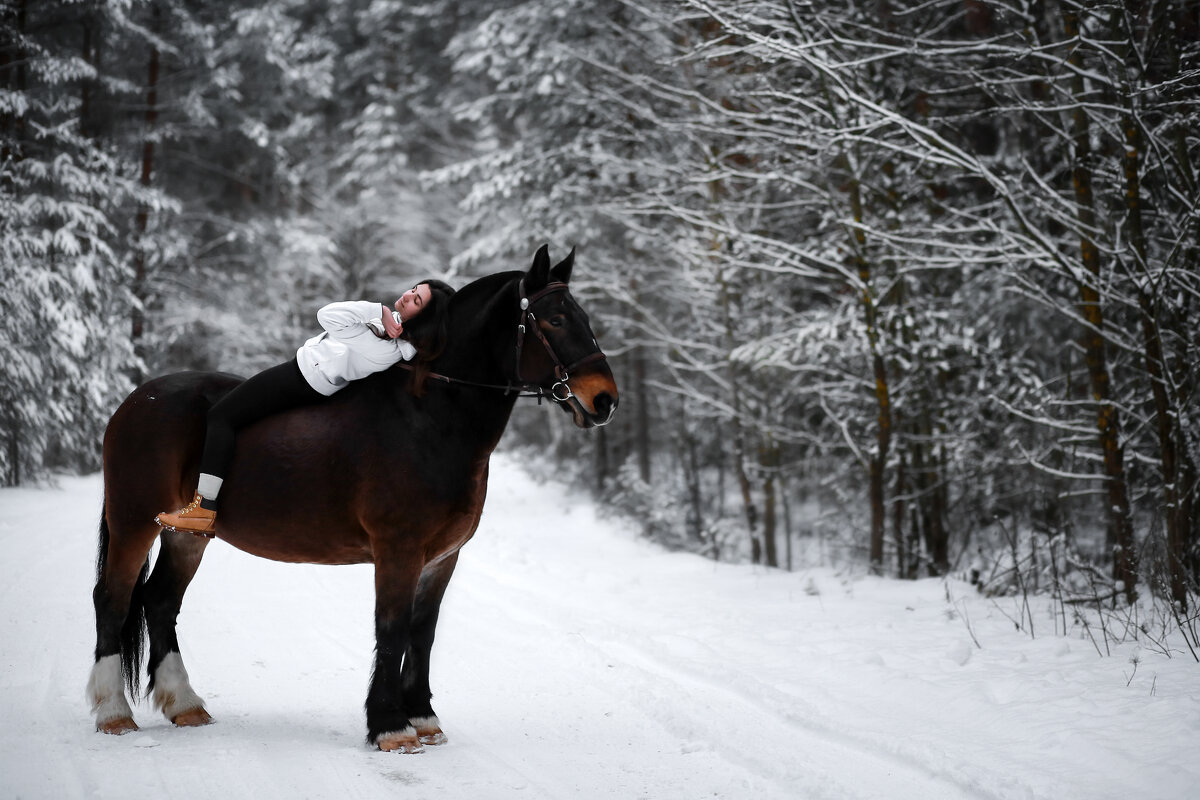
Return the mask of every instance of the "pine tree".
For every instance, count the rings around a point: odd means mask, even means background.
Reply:
[[[97,467],[102,415],[130,388],[125,375],[134,361],[121,311],[129,304],[125,278],[129,266],[120,249],[117,217],[138,191],[129,176],[129,166],[111,142],[96,136],[91,124],[96,85],[113,85],[89,48],[97,29],[108,22],[109,6],[82,7],[69,3],[17,3],[3,7],[3,51],[0,62],[4,114],[0,169],[0,283],[6,287],[0,299],[0,344],[9,354],[0,395],[4,446],[0,453],[0,466],[9,485],[39,477],[48,464],[71,468]]]

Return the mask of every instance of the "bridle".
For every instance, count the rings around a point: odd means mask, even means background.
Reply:
[[[542,396],[542,386],[524,380],[522,376],[522,354],[526,330],[531,329],[542,345],[553,364],[557,380],[550,388],[549,395],[555,402],[563,403],[574,397],[568,383],[570,373],[580,366],[607,359],[594,340],[597,350],[565,366],[549,341],[538,325],[532,307],[537,301],[549,295],[568,291],[567,284],[553,281],[530,297],[526,297],[524,278],[519,281],[520,305],[522,316],[517,328],[515,351],[515,364],[517,383],[522,389],[536,388],[538,398]]]
[[[570,373],[580,367],[607,359],[594,339],[596,348],[593,352],[569,364],[564,363],[538,325],[537,319],[533,312],[533,305],[547,296],[570,290],[566,283],[556,281],[551,282],[531,296],[526,295],[524,276],[518,284],[520,315],[517,327],[515,350],[515,379],[503,384],[490,384],[456,378],[433,372],[426,373],[428,378],[452,384],[499,390],[508,395],[516,391],[518,397],[537,397],[540,405],[542,397],[548,397],[558,403],[565,403],[574,397],[568,384]],[[554,366],[555,382],[548,391],[539,384],[525,379],[522,374],[522,356],[526,333],[531,329]],[[414,369],[413,365],[400,362],[395,366],[410,370]]]

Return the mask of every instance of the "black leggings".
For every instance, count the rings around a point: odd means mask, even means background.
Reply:
[[[312,388],[302,375],[295,358],[287,362],[267,369],[249,378],[213,405],[207,416],[207,431],[200,471],[223,479],[233,455],[237,431],[263,418],[299,406],[323,401],[327,397]]]

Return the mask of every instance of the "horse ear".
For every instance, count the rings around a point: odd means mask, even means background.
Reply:
[[[570,253],[559,263],[552,268],[550,272],[550,277],[554,280],[564,283],[564,284],[569,282],[575,255],[575,249],[573,246]]]
[[[531,292],[539,290],[547,284],[550,267],[550,262],[548,252],[548,245],[544,244],[537,250],[532,265],[526,277],[526,291]]]

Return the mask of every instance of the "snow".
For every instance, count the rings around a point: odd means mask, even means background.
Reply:
[[[1089,640],[1017,632],[1005,608],[955,581],[903,582],[809,570],[793,573],[719,563],[655,548],[563,486],[533,482],[505,456],[495,457],[485,519],[463,556],[444,603],[433,662],[434,703],[450,742],[415,756],[378,752],[366,746],[363,711],[372,647],[372,568],[282,565],[250,557],[216,540],[186,598],[179,625],[184,663],[216,724],[177,730],[144,702],[134,707],[141,731],[116,738],[95,733],[84,695],[94,641],[91,593],[101,482],[98,476],[61,478],[56,489],[0,489],[0,798],[375,798],[762,798],[1185,798],[1200,784],[1200,666],[1185,652],[1168,656],[1127,643],[1101,659]]]

